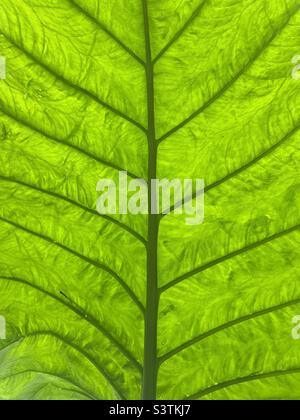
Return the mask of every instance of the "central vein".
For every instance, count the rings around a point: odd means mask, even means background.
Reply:
[[[147,292],[145,322],[144,353],[144,363],[143,382],[142,399],[147,400],[156,400],[157,373],[158,371],[157,346],[157,332],[158,302],[159,298],[158,287],[157,251],[159,222],[159,215],[152,214],[151,207],[153,190],[149,187],[148,202],[148,234],[147,257]],[[145,39],[146,61],[147,97],[148,113],[148,186],[151,186],[151,180],[156,179],[157,165],[157,145],[155,131],[155,116],[154,93],[154,75],[151,48],[149,22],[148,9],[147,0],[142,0],[144,19]]]

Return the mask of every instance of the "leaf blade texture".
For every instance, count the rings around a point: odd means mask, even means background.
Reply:
[[[0,312],[7,320],[7,339],[0,341],[0,398],[5,399],[217,399],[299,399],[299,342],[291,338],[292,319],[300,310],[299,275],[300,271],[299,236],[300,217],[299,156],[299,83],[291,78],[291,58],[299,53],[300,10],[297,0],[119,0],[2,0],[0,6],[0,55],[6,58],[6,77],[0,84]],[[117,180],[119,171],[127,171],[131,178],[205,179],[205,222],[198,226],[187,226],[184,216],[107,215],[103,217],[96,213],[97,183],[101,177]]]

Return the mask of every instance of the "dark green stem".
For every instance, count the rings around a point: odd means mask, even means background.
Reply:
[[[142,393],[142,400],[156,400],[157,375],[158,369],[157,346],[157,328],[158,306],[159,295],[158,290],[157,250],[159,223],[159,215],[152,214],[151,207],[152,200],[151,181],[156,178],[157,164],[157,145],[155,131],[154,81],[151,48],[147,0],[142,0],[144,15],[146,58],[147,99],[148,105],[148,183],[149,190],[148,197],[148,234],[147,257],[147,292],[145,322],[144,355],[143,388]]]

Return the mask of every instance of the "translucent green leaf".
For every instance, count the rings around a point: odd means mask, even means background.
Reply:
[[[300,6],[296,0],[16,0],[0,0],[0,56],[6,59],[6,75],[0,81],[0,314],[6,321],[6,339],[0,339],[0,399],[9,399],[247,399],[300,399],[300,343],[292,338],[293,318],[300,313],[300,193],[299,174],[300,82],[292,78],[292,58],[299,54]],[[131,178],[205,179],[205,222],[200,225],[186,225],[185,215],[98,215],[96,183],[102,178],[118,179],[119,171],[127,171]]]

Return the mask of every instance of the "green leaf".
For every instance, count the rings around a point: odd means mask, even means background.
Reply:
[[[6,340],[0,340],[0,399],[27,399],[300,399],[300,343],[292,338],[293,318],[300,313],[300,193],[299,174],[300,82],[292,78],[292,58],[299,53],[300,14],[298,0],[13,0],[0,0],[0,56],[6,58],[6,78],[0,81],[0,313],[6,319]],[[185,215],[98,215],[96,184],[102,178],[118,179],[119,171],[127,170],[131,178],[205,179],[205,222],[197,226],[186,225]]]

